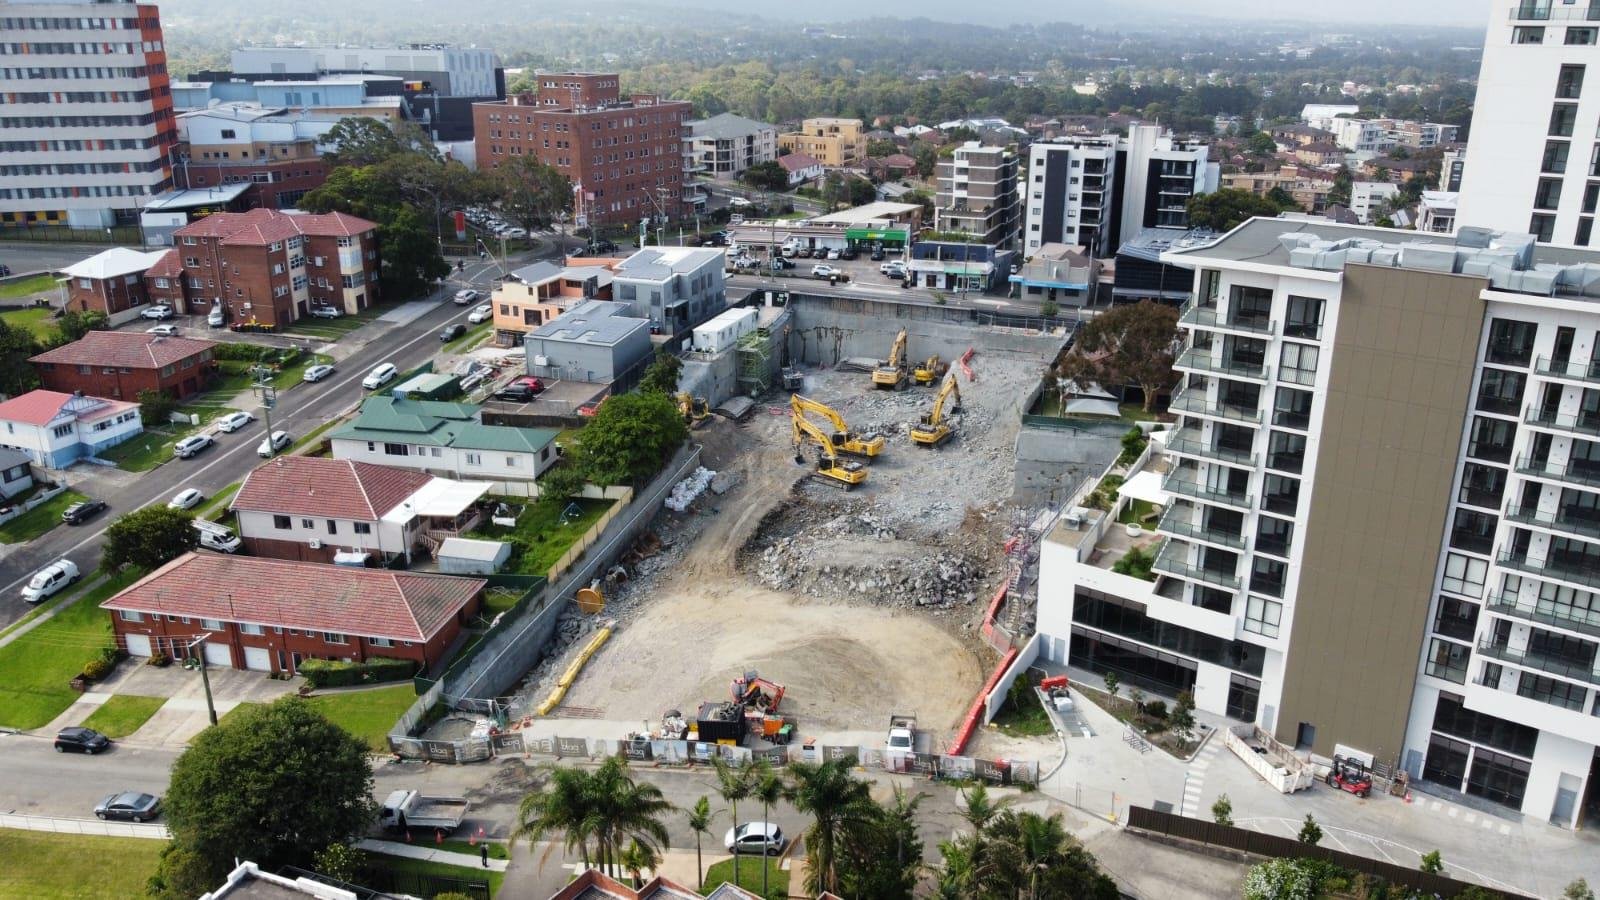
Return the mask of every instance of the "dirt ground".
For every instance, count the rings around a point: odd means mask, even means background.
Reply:
[[[966,401],[955,441],[934,452],[913,447],[904,430],[934,399],[930,388],[872,395],[862,374],[808,370],[806,391],[844,411],[853,429],[885,431],[887,446],[863,489],[846,494],[808,478],[811,463],[795,464],[785,397],[767,400],[745,424],[716,418],[694,436],[705,447],[701,464],[736,482],[725,494],[706,493],[684,514],[664,511],[653,529],[668,547],[633,567],[631,581],[611,590],[603,617],[616,620],[617,632],[574,683],[564,705],[588,708],[604,718],[655,721],[669,707],[689,711],[703,700],[724,699],[731,679],[749,668],[788,687],[783,710],[799,717],[801,733],[879,728],[891,712],[914,712],[934,733],[947,734],[958,724],[994,659],[974,634],[986,595],[1004,574],[999,546],[1019,514],[1005,506],[1011,483],[1010,455],[1018,421],[1014,410],[1032,366],[995,364],[979,374],[979,384],[960,383]],[[895,598],[919,589],[902,570],[924,565],[955,569],[952,553],[974,566],[935,608]],[[575,640],[536,670],[520,695],[539,696],[580,641]],[[773,570],[805,570],[793,590],[767,585]]]

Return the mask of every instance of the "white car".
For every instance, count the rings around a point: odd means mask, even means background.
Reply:
[[[390,363],[384,363],[375,367],[363,380],[362,385],[366,390],[376,390],[395,378],[398,373],[397,367]]]
[[[327,377],[335,371],[334,366],[325,364],[318,364],[308,367],[303,374],[303,382],[308,383],[315,383]]]
[[[198,489],[190,488],[177,493],[168,503],[167,508],[177,510],[190,510],[206,498]]]
[[[279,451],[288,447],[292,441],[287,431],[277,430],[272,432],[269,438],[263,439],[257,448],[257,453],[260,457],[269,458],[273,456]]]
[[[182,459],[187,459],[191,458],[212,445],[214,441],[209,435],[197,434],[185,438],[177,442],[174,446],[175,457]]]
[[[21,592],[22,598],[27,603],[36,604],[79,580],[80,574],[78,567],[70,559],[62,558],[38,570]]]
[[[728,852],[743,854],[774,855],[780,854],[786,845],[787,841],[779,826],[774,823],[757,821],[744,823],[735,828],[731,828],[725,833],[724,846]]]
[[[237,411],[223,417],[217,421],[217,426],[220,431],[227,433],[232,433],[248,426],[254,419],[252,415],[243,411]]]
[[[823,279],[831,278],[840,275],[841,271],[835,267],[824,264],[813,265],[811,271],[811,275],[816,278]]]
[[[162,336],[176,336],[180,333],[177,326],[169,324],[160,324],[147,329],[145,333]]]
[[[504,231],[502,236],[512,239],[519,239],[528,237],[528,232],[524,229],[520,227],[510,227]]]
[[[747,208],[752,205],[751,201],[744,197],[734,196],[729,199],[728,205],[733,208]]]
[[[454,304],[462,306],[469,305],[478,299],[480,295],[476,290],[470,289],[464,289],[457,292],[454,297]]]
[[[215,309],[210,312],[207,317],[208,327],[215,328],[222,327],[225,323],[225,313],[220,309]]]
[[[476,324],[488,321],[492,316],[492,304],[483,304],[473,309],[467,320],[469,323]]]
[[[158,304],[147,308],[141,312],[141,316],[148,319],[164,320],[172,317],[174,313],[172,308],[165,304]]]
[[[344,314],[342,310],[335,306],[329,305],[316,305],[311,307],[310,311],[310,315],[314,317],[323,318],[334,319],[342,317]]]

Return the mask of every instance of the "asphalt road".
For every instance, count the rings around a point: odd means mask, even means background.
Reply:
[[[174,460],[127,484],[88,491],[109,504],[110,509],[81,527],[61,525],[37,539],[11,551],[0,563],[0,627],[21,617],[29,609],[20,597],[20,589],[38,568],[65,555],[86,572],[98,567],[105,528],[119,515],[153,503],[163,503],[184,487],[198,488],[207,496],[242,478],[262,461],[254,450],[266,433],[266,418],[256,411],[257,420],[249,429],[231,434],[216,434],[217,445],[188,460]],[[465,284],[488,286],[494,282],[500,266],[491,260],[470,262],[463,278],[452,278],[438,296],[441,304],[408,324],[392,327],[339,363],[335,374],[318,383],[297,385],[281,394],[271,417],[273,430],[285,430],[296,438],[354,407],[365,396],[359,381],[376,364],[389,360],[402,370],[418,365],[439,351],[438,331],[447,324],[464,322],[472,307],[457,306],[445,299]],[[69,473],[68,480],[76,486],[94,481],[92,471]]]
[[[56,270],[80,261],[108,249],[114,245],[14,243],[0,243],[0,262],[10,266],[14,273],[20,274],[44,270]]]

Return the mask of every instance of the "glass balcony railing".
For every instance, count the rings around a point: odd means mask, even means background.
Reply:
[[[1530,408],[1524,416],[1524,423],[1559,431],[1600,437],[1600,413],[1559,414],[1553,411]]]
[[[1541,375],[1600,383],[1600,360],[1582,362],[1570,360],[1556,361],[1543,357],[1537,357],[1535,363],[1535,371]]]
[[[1259,425],[1263,419],[1261,409],[1233,405],[1225,402],[1212,402],[1207,400],[1203,389],[1193,388],[1177,394],[1169,404],[1169,412],[1203,415],[1239,422]]]
[[[1528,457],[1519,457],[1516,464],[1516,471],[1521,474],[1596,487],[1600,487],[1600,465],[1590,463],[1580,466],[1564,465]]]
[[[1197,511],[1190,509],[1181,509],[1174,503],[1157,524],[1157,531],[1179,537],[1203,541],[1237,550],[1242,550],[1246,547],[1242,535],[1234,534],[1196,524],[1192,517]]]
[[[1213,360],[1208,349],[1192,348],[1183,353],[1174,364],[1176,368],[1263,380],[1269,377],[1267,368],[1264,361],[1252,361],[1235,357]]]
[[[1201,500],[1247,509],[1252,508],[1253,499],[1247,491],[1235,491],[1222,487],[1212,487],[1181,477],[1174,473],[1164,480],[1162,490]]]
[[[1240,579],[1227,573],[1189,564],[1184,561],[1189,545],[1176,541],[1168,541],[1152,566],[1153,570],[1165,574],[1218,587],[1232,591],[1238,590],[1241,584]]]
[[[1260,334],[1273,334],[1276,322],[1263,317],[1251,317],[1235,315],[1224,317],[1213,307],[1197,305],[1191,302],[1185,306],[1180,316],[1179,324],[1199,327],[1232,330]]]
[[[1563,581],[1588,587],[1600,588],[1600,565],[1575,565],[1557,560],[1543,560],[1531,559],[1525,553],[1502,553],[1497,559],[1500,566],[1554,580]]]
[[[1484,655],[1521,666],[1600,686],[1600,673],[1595,672],[1593,664],[1587,665],[1565,659],[1512,648],[1507,645],[1490,640],[1478,642],[1477,651]]]
[[[1572,514],[1568,511],[1542,512],[1535,508],[1520,506],[1512,506],[1505,512],[1505,518],[1511,521],[1574,534],[1593,539],[1600,539],[1600,520]]]
[[[1549,608],[1542,609],[1537,606],[1519,604],[1515,598],[1491,598],[1486,605],[1489,611],[1549,627],[1567,629],[1600,638],[1600,613],[1596,613],[1589,617],[1580,618],[1570,615],[1563,615]]]
[[[1548,3],[1518,3],[1509,10],[1509,18],[1513,21],[1581,21],[1600,22],[1600,5],[1590,5],[1584,6],[1564,5],[1553,7]]]
[[[1248,451],[1216,446],[1202,438],[1197,430],[1188,428],[1176,431],[1166,444],[1168,452],[1218,461],[1234,465],[1253,467],[1256,460],[1255,454]]]

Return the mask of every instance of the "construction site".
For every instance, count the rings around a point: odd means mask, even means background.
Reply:
[[[716,473],[707,490],[683,511],[664,510],[603,586],[604,611],[590,616],[573,608],[558,625],[550,650],[519,686],[512,714],[531,712],[602,626],[613,629],[551,714],[648,723],[652,734],[721,733],[716,719],[741,715],[726,707],[740,697],[730,686],[744,675],[767,686],[742,709],[774,739],[794,737],[883,735],[883,724],[893,713],[914,712],[932,742],[952,735],[998,658],[978,632],[988,601],[1007,576],[1006,540],[1039,512],[1012,506],[1014,455],[1022,402],[1066,335],[901,320],[791,300],[781,312],[764,311],[760,319],[784,330],[779,341],[765,328],[742,341],[744,362],[728,371],[736,378],[771,380],[737,396],[750,399],[742,419],[704,413],[728,400],[694,389],[679,400],[702,451],[700,465]]]

